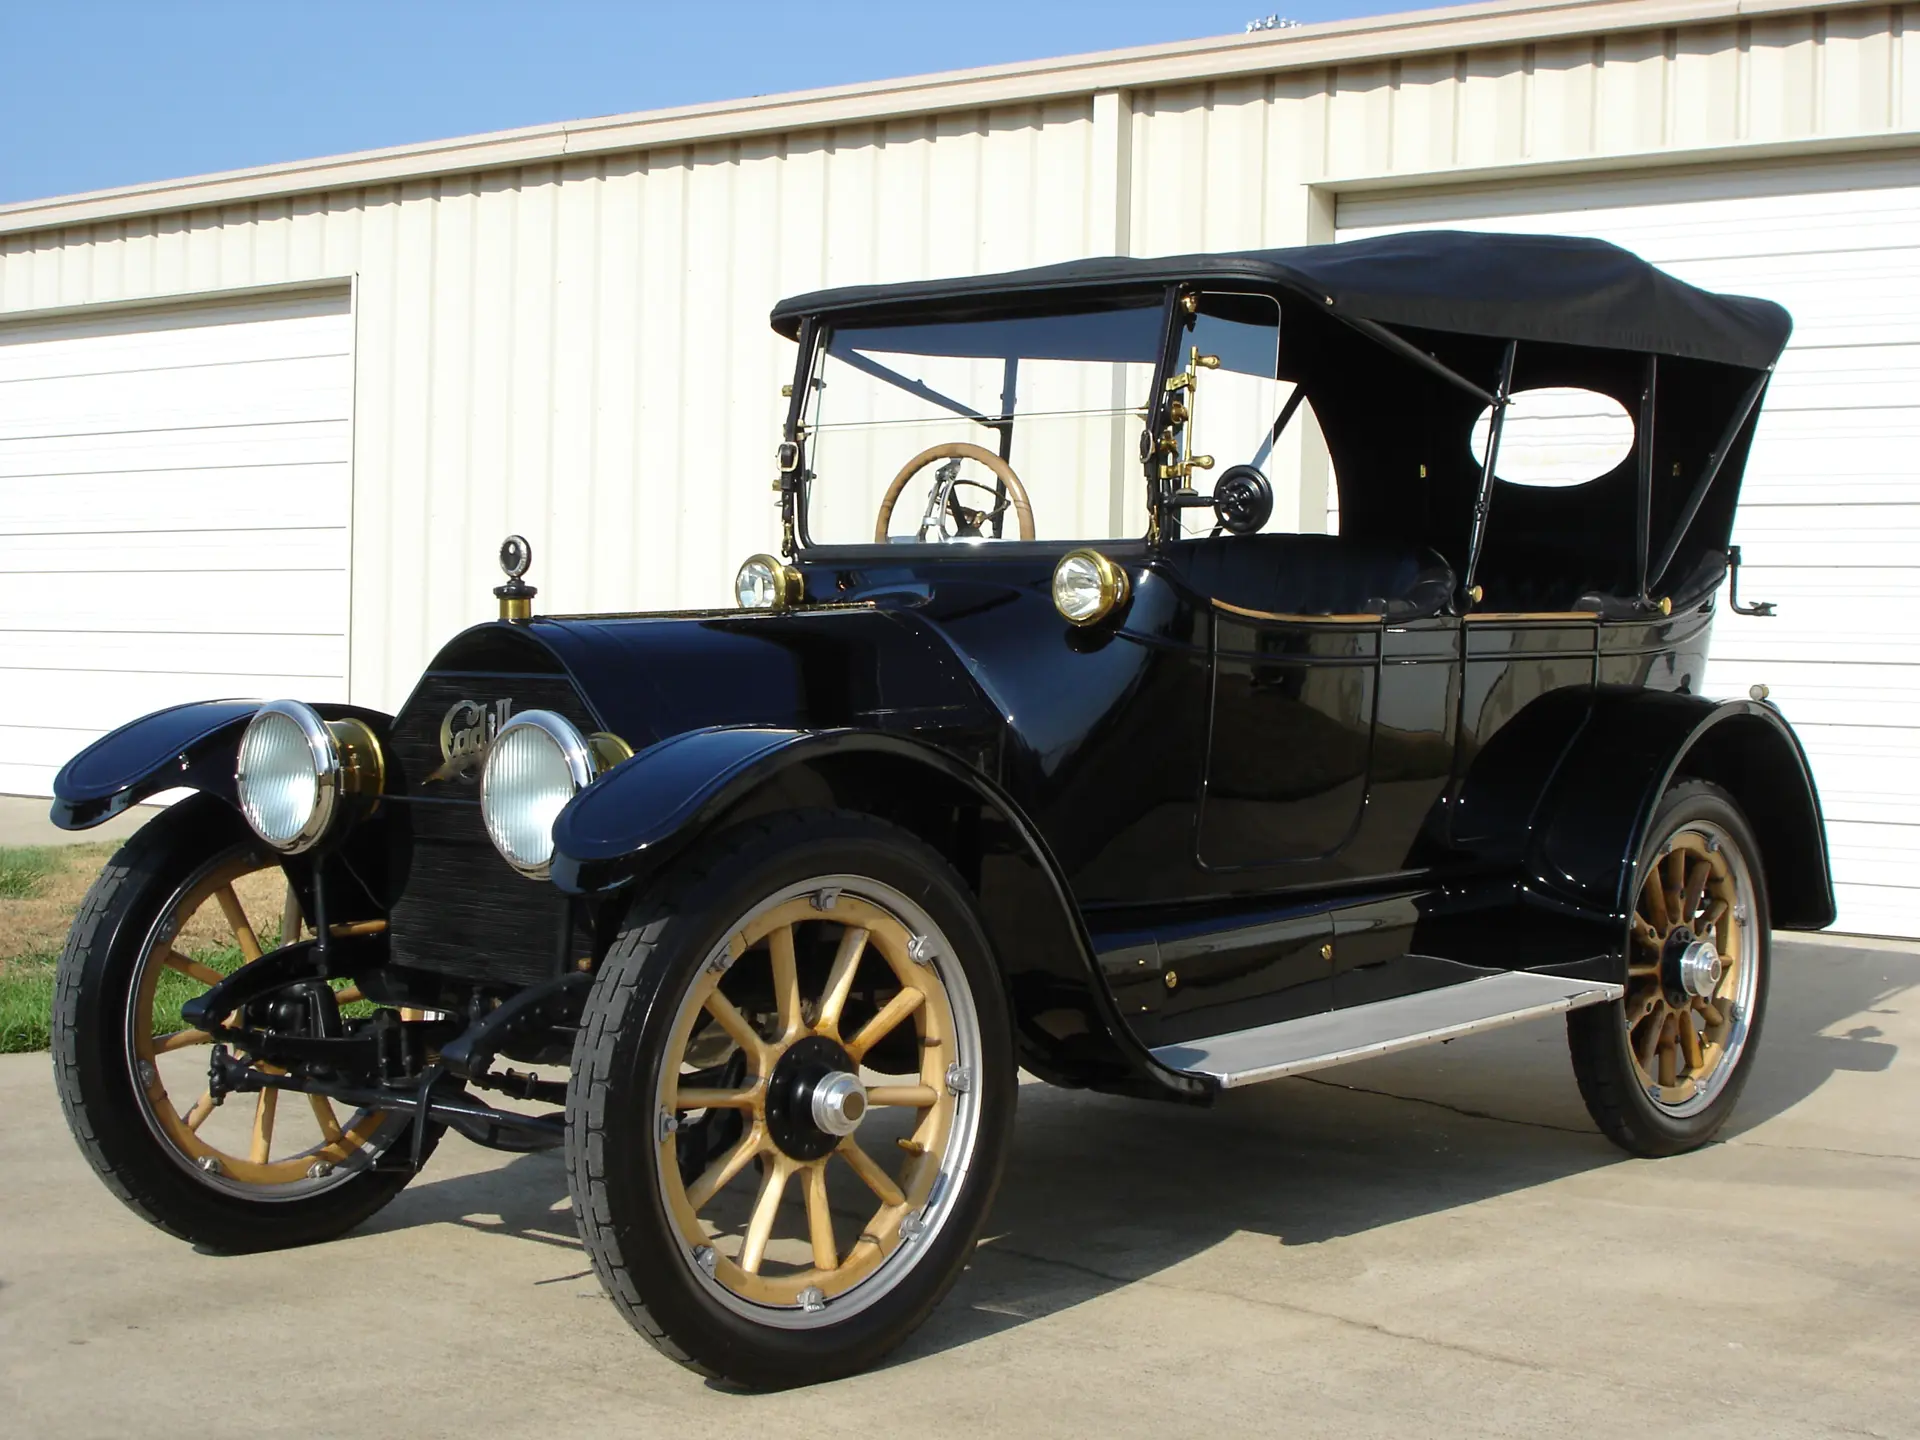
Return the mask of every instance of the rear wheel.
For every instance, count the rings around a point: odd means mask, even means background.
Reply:
[[[963,1267],[983,1223],[1006,1156],[1016,1079],[999,979],[964,885],[941,857],[911,834],[867,817],[818,812],[742,826],[675,873],[672,897],[630,925],[605,961],[580,1029],[568,1115],[568,1152],[576,1219],[607,1291],[639,1331],[679,1362],[759,1388],[827,1380],[874,1363],[921,1322]]]
[[[410,1165],[386,1160],[410,1155],[409,1118],[380,1110],[344,1111],[323,1097],[273,1089],[215,1097],[208,1084],[212,1037],[178,1022],[179,1005],[262,953],[262,934],[274,942],[273,920],[292,938],[300,911],[287,898],[276,859],[221,801],[196,797],[144,825],[109,861],[83,903],[59,965],[52,1034],[57,1088],[76,1141],[111,1190],[145,1219],[177,1236],[221,1252],[278,1248],[332,1238],[378,1210],[411,1179]]]
[[[1663,1156],[1705,1145],[1725,1124],[1745,1083],[1759,1039],[1769,979],[1769,910],[1759,852],[1744,816],[1728,792],[1703,781],[1675,785],[1660,805],[1639,870],[1641,879],[1630,927],[1626,991],[1620,1002],[1573,1011],[1567,1019],[1575,1073],[1591,1116],[1610,1139],[1636,1155]]]

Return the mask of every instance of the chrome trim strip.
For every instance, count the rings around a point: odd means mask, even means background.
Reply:
[[[1154,1047],[1152,1055],[1170,1068],[1211,1077],[1227,1089],[1374,1057],[1620,998],[1625,990],[1618,984],[1520,972],[1505,972],[1438,989],[1227,1034]]]

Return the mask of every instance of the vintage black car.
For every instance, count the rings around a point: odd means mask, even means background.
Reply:
[[[164,789],[192,789],[117,852],[83,907],[61,966],[54,1021],[57,1082],[76,1138],[111,1189],[156,1226],[216,1251],[295,1245],[339,1235],[396,1196],[448,1128],[506,1150],[564,1147],[579,1233],[614,1304],[658,1348],[689,1365],[759,1387],[826,1379],[872,1363],[928,1315],[977,1243],[1008,1153],[1019,1067],[1050,1083],[1199,1106],[1228,1089],[1561,1011],[1593,1120],[1634,1155],[1698,1147],[1723,1126],[1753,1064],[1768,992],[1770,928],[1819,929],[1835,916],[1822,817],[1800,744],[1765,696],[1718,702],[1699,693],[1721,587],[1741,614],[1731,528],[1761,399],[1791,324],[1775,304],[1700,292],[1610,245],[1582,239],[1433,233],[1294,250],[1076,262],[1012,274],[828,291],[781,303],[772,321],[797,354],[775,467],[784,543],[740,568],[737,611],[538,617],[523,539],[504,546],[499,619],[451,639],[395,716],[349,705],[223,700],[160,711],[102,738],[60,772],[54,818],[81,829]],[[228,951],[195,951],[192,935],[220,920]]]

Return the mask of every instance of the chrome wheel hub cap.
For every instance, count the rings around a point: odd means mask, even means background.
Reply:
[[[868,1104],[865,1088],[857,1076],[847,1072],[840,1071],[828,1074],[815,1083],[811,1093],[810,1108],[813,1121],[822,1131],[835,1136],[849,1136],[857,1130],[866,1113]]]

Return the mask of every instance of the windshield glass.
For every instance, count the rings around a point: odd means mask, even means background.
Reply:
[[[969,321],[844,327],[826,332],[807,407],[807,530],[814,544],[1016,540],[1104,539],[1142,535],[1146,528],[1146,495],[1138,449],[1160,337],[1160,304],[1150,297],[1117,308]]]

